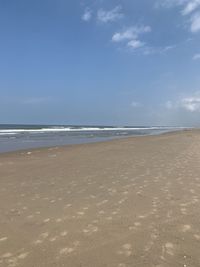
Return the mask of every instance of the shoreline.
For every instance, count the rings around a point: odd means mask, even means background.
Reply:
[[[199,250],[200,246],[200,229],[199,225],[200,211],[200,130],[187,130],[183,131],[151,136],[131,137],[103,142],[20,151],[0,154],[0,265],[8,267],[52,267],[56,266],[85,267],[161,267],[200,266]]]
[[[2,155],[15,153],[19,153],[34,152],[34,151],[55,148],[66,148],[76,146],[87,145],[91,144],[104,143],[116,141],[125,139],[138,138],[142,138],[152,136],[158,136],[165,135],[182,132],[189,131],[197,131],[200,129],[189,129],[189,128],[187,129],[175,130],[167,132],[159,133],[155,134],[141,135],[135,135],[123,137],[119,137],[111,138],[107,140],[103,140],[79,143],[58,145],[48,146],[30,147],[32,148],[19,149],[10,151],[0,152],[0,156]]]

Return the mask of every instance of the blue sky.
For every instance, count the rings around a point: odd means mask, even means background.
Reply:
[[[117,125],[177,125],[200,126],[200,0],[109,0],[84,0],[80,1],[50,0],[17,0],[0,0],[0,34],[1,38],[0,49],[0,123],[92,124]]]

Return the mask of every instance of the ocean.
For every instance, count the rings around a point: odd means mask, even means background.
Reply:
[[[74,125],[28,125],[0,124],[0,153],[5,152],[42,147],[59,146],[63,145],[76,144],[96,142],[132,136],[151,135],[180,130],[186,128],[180,127],[157,127],[153,126],[147,127],[139,127],[135,126],[133,127],[121,126],[117,127],[113,126],[92,126],[82,125],[78,126]]]

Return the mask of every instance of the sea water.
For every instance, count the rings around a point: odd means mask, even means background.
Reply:
[[[140,127],[132,126],[92,126],[82,125],[78,126],[74,125],[11,125],[5,125],[1,124],[0,127],[0,152],[6,152],[19,150],[33,148],[65,145],[86,143],[104,141],[112,139],[132,136],[139,135],[153,135],[173,131],[184,129],[185,128],[179,127],[158,127],[152,126],[148,127],[144,126]]]

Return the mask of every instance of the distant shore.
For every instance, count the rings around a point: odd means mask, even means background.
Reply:
[[[19,267],[53,267],[57,266],[84,267],[159,267],[200,266],[199,250],[200,246],[200,228],[199,224],[200,210],[200,130],[187,130],[159,135],[123,138],[105,142],[32,149],[0,154],[0,266]]]

